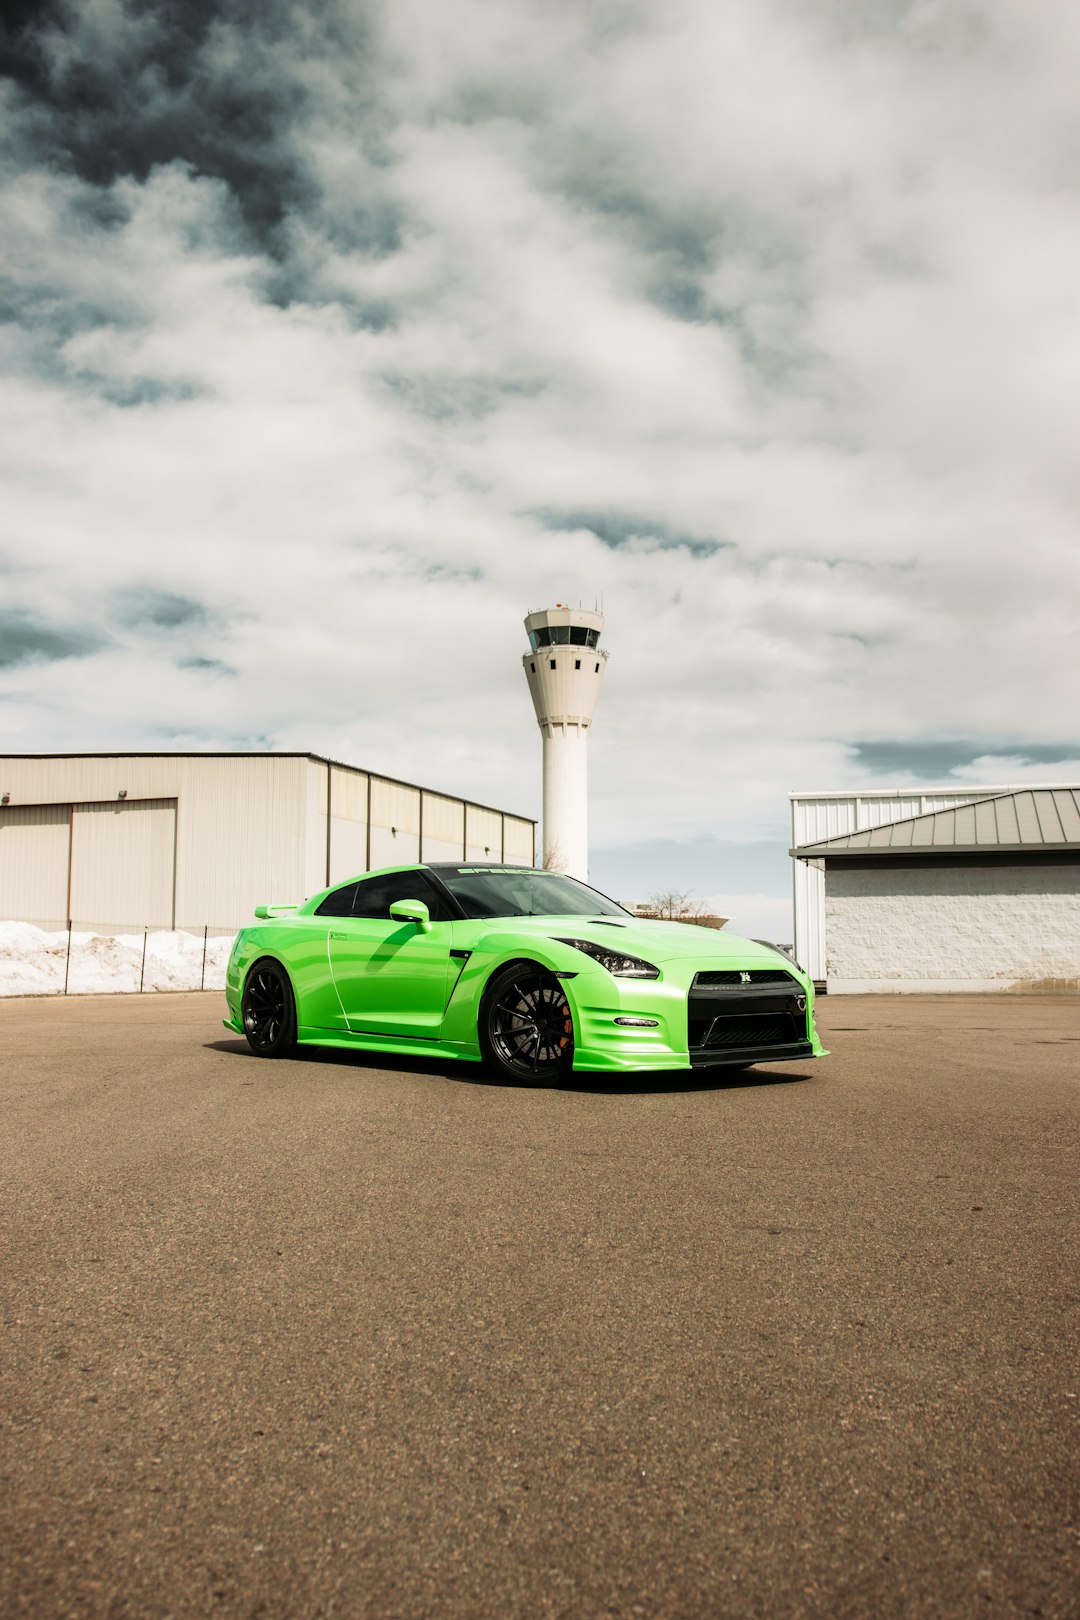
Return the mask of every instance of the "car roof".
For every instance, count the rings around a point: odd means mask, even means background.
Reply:
[[[511,863],[486,860],[478,861],[461,859],[456,861],[445,861],[424,863],[425,868],[436,872],[443,871],[455,872],[468,871],[514,872],[543,873],[543,869]]]

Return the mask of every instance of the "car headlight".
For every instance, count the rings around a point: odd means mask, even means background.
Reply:
[[[654,965],[640,958],[610,949],[587,940],[575,938],[565,938],[558,941],[582,952],[596,961],[614,976],[644,979],[658,979],[660,970]]]

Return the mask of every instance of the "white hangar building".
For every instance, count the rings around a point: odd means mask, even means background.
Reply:
[[[1026,988],[1080,990],[1080,786],[992,790],[974,799],[892,816],[796,843],[791,850],[798,869],[814,873],[814,889],[803,879],[802,960],[833,994],[878,991],[981,991]],[[899,808],[905,802],[898,794],[884,808]]]
[[[250,922],[255,904],[297,902],[339,880],[378,867],[428,860],[493,861],[532,866],[536,824],[530,819],[307,753],[0,755],[0,919],[30,922],[49,931],[72,927],[107,934],[161,928],[233,930]]]

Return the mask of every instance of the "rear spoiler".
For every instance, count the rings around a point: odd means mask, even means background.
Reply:
[[[255,917],[261,919],[268,919],[281,915],[294,912],[298,909],[297,904],[280,904],[278,905],[264,905],[256,906],[254,910]]]

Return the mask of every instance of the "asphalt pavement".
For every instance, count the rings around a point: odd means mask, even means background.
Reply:
[[[755,1070],[514,1091],[474,1068],[329,1053],[261,1062],[221,1026],[222,997],[207,993],[0,1002],[2,1328],[0,1477],[0,1611],[6,1617],[479,1617],[933,1617],[1080,1615],[1078,1284],[1080,997],[855,997],[818,1003],[830,1059]]]

